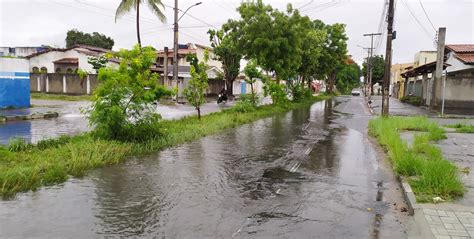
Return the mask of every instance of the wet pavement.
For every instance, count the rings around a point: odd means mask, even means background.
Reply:
[[[404,103],[397,99],[390,96],[389,101],[389,109],[390,115],[405,116],[418,116],[422,115],[429,116],[437,116],[437,113],[433,111]],[[381,114],[382,104],[382,96],[371,96],[372,104],[372,108],[376,114],[380,115]]]
[[[51,119],[42,119],[23,121],[17,121],[4,123],[0,123],[0,144],[7,144],[13,138],[22,138],[28,142],[35,143],[41,140],[51,138],[58,137],[62,135],[74,135],[91,130],[86,117],[81,113],[81,109],[87,108],[91,103],[87,101],[68,101],[46,100],[41,100],[31,99],[33,107],[28,109],[0,110],[0,115],[8,116],[15,115],[27,115],[37,113],[58,112],[60,117]],[[176,119],[197,114],[193,106],[186,104],[169,104],[171,105],[158,104],[155,112],[160,113],[163,119]],[[215,101],[212,101],[203,105],[201,111],[203,115],[229,108],[233,106],[235,102],[229,102],[217,105]]]
[[[383,154],[367,136],[367,122],[371,116],[364,104],[363,97],[339,97],[334,100],[316,103],[310,107],[256,121],[246,125],[146,156],[129,159],[124,163],[95,170],[82,179],[71,179],[60,185],[45,187],[35,192],[21,193],[13,199],[0,201],[0,235],[7,238],[41,237],[46,238],[103,238],[107,236],[134,236],[141,238],[404,238],[410,222],[405,212],[405,206],[398,185]]]

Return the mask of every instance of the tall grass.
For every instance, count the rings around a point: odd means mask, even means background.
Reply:
[[[430,142],[446,138],[444,130],[435,123],[429,121],[423,117],[396,117],[384,118],[380,117],[369,121],[369,132],[377,138],[380,144],[386,148],[396,173],[402,176],[406,176],[415,193],[419,202],[427,202],[431,201],[433,197],[439,196],[445,199],[451,200],[463,196],[465,189],[459,177],[458,168],[452,163],[444,158],[440,149]],[[415,136],[413,144],[410,148],[405,141],[400,138],[399,132],[404,130],[420,131]]]
[[[330,96],[321,96],[299,103],[293,103],[285,107],[269,105],[256,107],[255,110],[247,111],[231,109],[203,116],[200,121],[196,116],[187,117],[179,120],[163,121],[156,125],[160,130],[161,134],[149,140],[143,141],[122,141],[104,140],[94,137],[92,133],[88,133],[71,137],[65,136],[59,138],[42,141],[35,145],[29,144],[19,140],[13,142],[7,147],[0,147],[0,196],[11,196],[20,191],[34,190],[44,185],[50,185],[63,182],[70,176],[80,177],[84,175],[91,169],[121,162],[129,156],[148,153],[196,139],[207,135],[217,133],[229,128],[233,128],[246,123],[301,107],[308,106],[316,101],[330,98]]]

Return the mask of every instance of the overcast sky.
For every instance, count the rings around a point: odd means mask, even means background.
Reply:
[[[85,32],[99,32],[112,37],[115,41],[114,49],[128,48],[136,43],[135,13],[131,12],[115,22],[114,15],[120,0],[73,0],[51,1],[0,0],[0,46],[30,46],[49,45],[64,47],[67,30],[75,28]],[[368,54],[359,46],[370,47],[370,37],[363,37],[363,33],[378,32],[385,0],[301,0],[291,1],[263,0],[276,8],[284,9],[287,3],[291,2],[295,8],[300,8],[302,13],[314,19],[320,19],[327,23],[339,22],[346,24],[349,52],[359,63]],[[397,38],[393,43],[393,63],[412,62],[416,52],[422,50],[434,50],[435,32],[423,10],[419,0],[396,0],[395,27]],[[241,1],[227,0],[181,0],[178,8],[183,9],[196,2],[203,1],[201,5],[193,8],[180,20],[180,43],[192,42],[209,45],[209,40],[206,32],[211,27],[219,27],[230,18],[239,18],[235,10]],[[421,0],[428,16],[435,28],[442,26],[447,27],[446,43],[474,43],[474,0]],[[159,22],[147,8],[141,8],[141,20],[142,44],[157,47],[172,46],[173,37],[172,32],[173,10],[168,6],[165,11],[168,21],[164,23]],[[385,51],[385,42],[381,42],[377,50],[378,55]],[[165,4],[170,6],[174,4],[174,0],[162,0]],[[379,42],[379,38],[375,38],[375,43]]]

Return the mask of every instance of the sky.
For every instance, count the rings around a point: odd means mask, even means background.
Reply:
[[[115,12],[120,0],[60,0],[56,1],[42,0],[0,0],[0,46],[31,46],[50,45],[64,48],[66,33],[71,28],[86,32],[99,32],[111,37],[115,40],[114,50],[131,47],[136,43],[135,12],[133,11],[115,21]],[[446,44],[474,44],[474,0],[396,0],[394,29],[397,33],[397,39],[393,41],[393,63],[413,62],[415,53],[421,50],[435,50],[434,41],[437,27],[447,27]],[[285,9],[289,2],[302,13],[313,19],[319,19],[329,24],[338,22],[346,24],[349,54],[359,63],[368,55],[362,47],[370,47],[370,38],[362,35],[386,30],[386,25],[381,25],[385,0],[297,0],[293,1],[263,0],[266,4],[271,4],[274,8]],[[241,1],[230,0],[180,0],[178,8],[183,9],[199,1],[203,1],[201,5],[192,8],[179,22],[180,29],[179,40],[181,44],[189,42],[210,45],[207,30],[211,28],[218,28],[230,18],[238,19],[239,15],[235,10]],[[163,0],[167,22],[161,23],[147,8],[141,7],[141,31],[142,45],[151,45],[157,48],[172,47],[173,38],[172,25],[174,0]],[[385,54],[385,37],[374,37],[375,54]]]

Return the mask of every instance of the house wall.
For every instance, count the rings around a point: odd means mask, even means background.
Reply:
[[[30,58],[30,64],[29,66],[30,72],[33,72],[33,67],[38,67],[40,70],[43,66],[47,68],[47,73],[55,73],[54,61],[64,58],[78,58],[79,64],[78,62],[78,67],[83,70],[92,73],[96,73],[92,65],[88,63],[88,58],[91,56],[77,52],[74,48],[64,52],[60,51],[52,51],[35,56]],[[117,63],[109,62],[108,61],[107,66],[113,67],[118,65]],[[76,48],[79,49],[81,48]]]
[[[80,95],[91,94],[98,84],[97,79],[97,75],[93,74],[89,74],[86,78],[82,79],[76,74],[68,74],[54,73],[42,74],[32,73],[30,79],[31,88],[31,92],[37,92],[52,93],[63,94]]]
[[[447,72],[452,72],[465,70],[474,68],[474,66],[472,65],[467,65],[462,62],[453,56],[455,55],[454,52],[450,52],[447,57],[446,63],[450,65],[446,69]]]
[[[0,56],[9,56],[24,57],[38,52],[47,49],[44,47],[0,47]],[[13,51],[12,53],[10,52]]]
[[[415,54],[414,63],[414,67],[417,67],[431,62],[436,61],[437,53],[436,51],[421,51]]]
[[[445,108],[469,108],[474,110],[474,69],[465,70],[465,71],[448,74],[448,77],[446,78],[445,97]],[[442,96],[442,81],[440,84],[440,90],[438,101],[438,105],[441,106]]]
[[[17,108],[30,106],[30,87],[29,80],[30,76],[28,70],[29,65],[27,59],[14,58],[0,58],[0,108],[13,107],[17,107]]]

